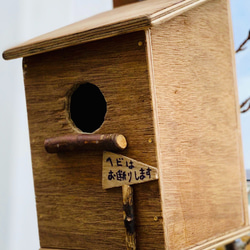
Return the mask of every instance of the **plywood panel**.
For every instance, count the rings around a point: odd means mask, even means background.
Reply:
[[[205,241],[195,247],[192,247],[192,250],[200,250],[198,249],[207,250],[216,248],[219,246],[223,246],[227,244],[232,243],[236,238],[238,239],[247,235],[248,233],[249,235],[249,228],[243,228],[243,229],[235,231],[232,233],[227,234],[225,238],[225,236],[214,238],[214,239],[209,241]],[[51,249],[46,249],[42,249],[39,250],[49,250]],[[58,249],[52,249],[55,250],[60,250]]]
[[[211,1],[180,16],[166,23],[151,29],[153,74],[155,78],[154,84],[158,125],[158,138],[160,145],[159,153],[160,179],[163,207],[165,235],[168,249],[199,249],[212,248],[215,238],[227,239],[227,234],[246,228],[248,221],[246,214],[246,199],[245,180],[243,172],[238,103],[235,86],[234,69],[232,50],[231,34],[228,22],[228,2],[221,0]]]
[[[125,231],[123,223],[122,198],[122,188],[115,188],[108,190],[102,190],[102,152],[98,151],[75,152],[60,154],[48,154],[45,150],[43,144],[46,138],[79,133],[78,129],[73,126],[69,118],[68,105],[68,94],[73,86],[82,82],[89,82],[98,86],[107,101],[107,111],[103,125],[95,133],[119,133],[124,135],[128,142],[128,147],[122,154],[157,168],[156,145],[154,134],[151,97],[147,66],[144,32],[139,32],[74,47],[24,59],[24,74],[30,133],[31,148],[41,248],[78,249],[125,249]],[[164,242],[158,181],[151,182],[134,186],[134,195],[137,231],[137,239],[138,249],[164,249]]]

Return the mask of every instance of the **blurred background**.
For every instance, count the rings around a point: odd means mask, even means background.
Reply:
[[[34,250],[39,249],[38,229],[36,216],[35,199],[33,183],[26,107],[22,71],[22,59],[17,59],[6,62],[0,57],[0,174],[0,250]],[[29,39],[47,32],[107,10],[112,9],[113,0],[45,0],[41,1],[35,0],[0,0],[1,4],[0,13],[0,52]],[[231,0],[231,6],[235,48],[236,48],[247,38],[250,27],[250,0]],[[239,102],[241,103],[250,96],[250,42],[246,45],[246,49],[236,54],[236,62],[239,96]],[[241,115],[241,120],[243,145],[245,168],[250,171],[250,111]]]

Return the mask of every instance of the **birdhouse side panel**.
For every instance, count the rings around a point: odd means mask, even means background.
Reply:
[[[165,235],[169,249],[199,249],[212,248],[218,238],[229,241],[237,237],[237,232],[248,229],[246,194],[239,120],[239,108],[235,78],[234,61],[228,2],[224,0],[210,1],[179,16],[165,23],[151,28],[152,62],[155,79],[155,91],[158,122],[160,183],[163,200],[163,208]]]
[[[125,249],[125,230],[123,220],[122,189],[118,187],[106,190],[102,190],[102,151],[98,150],[77,151],[54,154],[48,154],[44,148],[44,139],[71,134],[75,135],[85,133],[73,121],[70,112],[70,97],[78,87],[88,83],[93,85],[99,89],[105,99],[106,105],[106,112],[103,123],[91,133],[101,134],[116,133],[124,135],[128,143],[128,148],[121,153],[126,156],[157,168],[156,145],[152,111],[151,90],[149,79],[146,53],[145,32],[142,31],[64,49],[30,57],[24,59],[24,73],[29,125],[34,179],[41,248],[76,249]],[[158,180],[134,186],[134,197],[136,221],[137,244],[139,249],[164,249],[164,236],[162,224],[162,216]],[[84,117],[84,125],[98,113],[94,108],[89,117],[80,112],[80,117]],[[97,106],[95,98],[84,97],[91,102],[86,104],[88,110]],[[122,159],[118,159],[117,164],[123,164]],[[119,176],[111,174],[111,179]],[[79,106],[80,111],[85,107]]]

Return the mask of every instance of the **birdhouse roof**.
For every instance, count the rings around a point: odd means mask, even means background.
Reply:
[[[114,9],[91,17],[37,37],[5,51],[4,50],[3,57],[5,59],[12,59],[34,55],[68,47],[88,42],[102,39],[118,35],[146,29],[166,21],[198,5],[207,1],[208,0],[148,0],[126,5]]]

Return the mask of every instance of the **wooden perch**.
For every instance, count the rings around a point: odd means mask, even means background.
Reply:
[[[71,151],[88,150],[92,149],[117,151],[123,150],[127,147],[127,143],[126,139],[123,135],[119,134],[79,134],[77,135],[69,135],[58,137],[50,138],[45,140],[44,144],[45,148],[48,153],[55,153]]]

